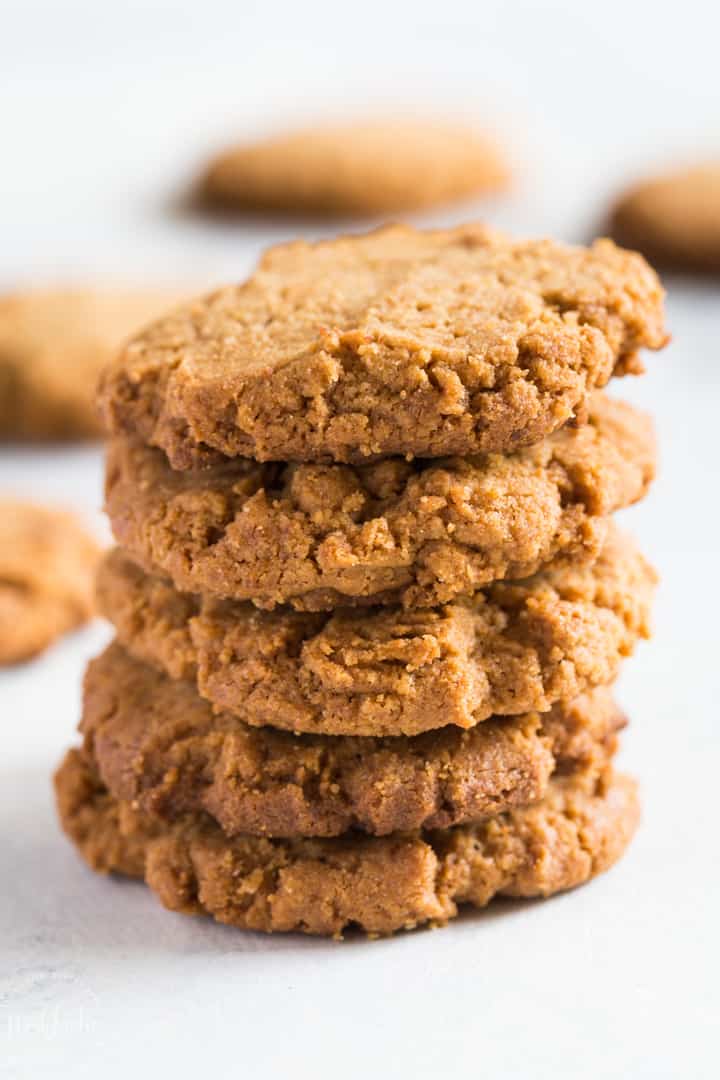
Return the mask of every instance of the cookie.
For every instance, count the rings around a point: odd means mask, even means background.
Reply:
[[[374,217],[442,204],[507,187],[509,180],[507,167],[495,142],[467,126],[399,117],[395,119],[372,119],[311,128],[228,149],[211,162],[198,186],[199,204],[227,211],[265,211],[288,214],[309,214],[325,217]]]
[[[10,664],[26,660],[41,652],[58,637],[88,620],[93,611],[93,580],[101,550],[73,514],[5,497],[0,500],[0,664]]]
[[[651,419],[629,406],[597,394],[592,402],[587,425],[565,427],[535,446],[510,455],[413,461],[390,457],[368,466],[259,464],[243,458],[206,471],[174,472],[162,452],[118,439],[109,448],[106,484],[106,507],[117,540],[146,568],[163,571],[180,589],[253,602],[264,609],[286,602],[300,610],[322,610],[344,605],[401,603],[408,607],[430,606],[468,595],[494,579],[527,577],[551,560],[595,558],[607,531],[606,515],[643,497],[654,475],[656,451]]]
[[[13,293],[0,297],[0,438],[23,440],[69,440],[100,436],[101,425],[94,401],[97,381],[102,368],[131,334],[179,300],[178,296],[157,291],[136,292],[45,290]]]
[[[472,224],[445,231],[421,232],[400,225],[314,244],[295,242],[269,250],[248,282],[219,291],[182,308],[138,335],[105,371],[99,387],[99,403],[107,428],[164,449],[175,469],[206,465],[223,456],[285,461],[361,462],[383,455],[431,457],[512,451],[540,440],[584,410],[590,390],[604,385],[613,373],[638,369],[637,349],[664,345],[663,291],[656,276],[641,257],[599,240],[589,249],[567,247],[547,241],[517,241]]]
[[[419,736],[381,739],[302,735],[250,727],[229,713],[215,713],[190,683],[174,681],[131,657],[116,643],[90,664],[85,679],[82,733],[102,779],[113,796],[132,803],[138,810],[172,821],[187,813],[206,812],[230,836],[242,833],[280,837],[339,835],[355,828],[376,835],[421,828],[445,828],[534,802],[544,795],[551,775],[582,771],[593,782],[617,748],[616,733],[625,721],[608,690],[602,688],[567,705],[557,705],[548,713],[491,719],[470,731],[449,728]]]
[[[612,682],[621,660],[648,631],[649,609],[655,582],[655,574],[629,539],[613,530],[595,565],[548,571],[521,582],[495,583],[468,600],[430,609],[345,609],[331,613],[261,612],[247,604],[196,597],[176,591],[166,580],[147,575],[118,550],[108,556],[98,576],[99,609],[114,623],[120,641],[136,657],[174,676],[196,680],[200,694],[220,709],[236,714],[253,727],[266,725],[291,731],[332,735],[412,735],[450,725],[468,729],[492,716],[549,710],[556,701],[571,700],[592,687]]]
[[[640,817],[635,782],[607,772],[589,789],[571,777],[551,782],[543,801],[498,815],[481,823],[442,830],[366,838],[356,833],[337,838],[281,840],[244,836],[228,839],[208,817],[191,816],[174,824],[163,824],[110,795],[88,759],[71,750],[55,776],[57,799],[62,826],[86,862],[97,872],[120,872],[144,879],[166,908],[190,914],[209,914],[219,921],[245,929],[263,931],[300,931],[312,934],[339,935],[350,925],[376,935],[429,923],[443,923],[457,914],[459,905],[483,907],[496,895],[516,897],[546,896],[581,884],[612,866],[626,850]]]
[[[611,230],[620,242],[643,252],[654,261],[666,267],[720,273],[720,162],[712,162],[652,179],[638,185],[624,194],[615,207],[611,219]]]

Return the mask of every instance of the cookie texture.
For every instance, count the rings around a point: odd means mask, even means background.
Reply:
[[[137,336],[103,374],[98,399],[108,429],[164,449],[175,469],[206,465],[222,455],[260,460],[361,462],[383,455],[431,457],[510,451],[535,443],[584,410],[590,390],[605,384],[613,373],[638,369],[637,349],[664,345],[663,291],[656,276],[640,256],[599,240],[590,249],[566,247],[547,241],[517,241],[473,224],[445,231],[421,232],[400,225],[314,244],[295,242],[269,250],[247,283],[219,291],[182,308]]]
[[[219,709],[238,714],[249,725],[332,735],[412,735],[449,725],[468,729],[496,714],[508,715],[549,710],[555,702],[574,699],[589,688],[609,683],[639,637],[646,637],[655,574],[628,538],[612,530],[596,564],[544,572],[524,581],[492,584],[468,600],[429,609],[346,609],[330,613],[260,612],[249,604],[212,600],[178,592],[165,579],[149,576],[117,550],[108,557],[99,574],[98,599],[101,610],[115,625],[119,640],[135,656],[158,667],[174,678],[196,679],[199,693]]]
[[[39,290],[0,295],[0,438],[33,441],[82,439],[101,435],[101,424],[94,401],[99,372],[130,335],[178,301],[178,296],[158,291]]]
[[[312,934],[337,935],[351,925],[376,935],[429,923],[445,923],[464,904],[483,907],[496,895],[519,897],[547,896],[583,883],[612,866],[626,849],[638,822],[639,810],[635,785],[630,779],[608,773],[599,778],[592,789],[570,777],[552,782],[544,799],[532,806],[502,813],[481,823],[442,830],[365,838],[356,834],[336,838],[283,840],[244,836],[228,839],[208,817],[192,816],[173,825],[163,824],[110,795],[87,756],[71,750],[56,774],[56,793],[62,826],[86,862],[97,871],[122,873],[143,878],[167,908],[190,914],[209,914],[222,923],[257,931],[300,931]]]
[[[720,273],[720,161],[710,162],[643,182],[625,193],[614,208],[611,220],[611,230],[620,242],[641,251],[658,264],[672,268]]]
[[[657,455],[651,419],[626,404],[596,394],[586,424],[566,427],[534,446],[508,456],[494,455],[408,462],[396,456],[363,466],[304,464],[260,464],[241,458],[206,471],[180,472],[171,470],[163,453],[126,440],[115,440],[109,448],[106,479],[106,507],[116,538],[146,569],[163,571],[179,589],[252,602],[266,609],[285,602],[300,610],[320,610],[355,604],[401,603],[408,607],[430,606],[470,594],[494,579],[527,577],[550,561],[596,558],[607,531],[606,515],[643,497],[654,475]]]
[[[3,497],[0,501],[0,664],[10,664],[26,660],[40,653],[58,637],[88,620],[94,609],[94,576],[100,556],[100,548],[72,513]]]
[[[506,188],[510,176],[496,143],[469,127],[443,122],[399,117],[320,126],[229,149],[211,162],[199,185],[200,203],[225,210],[264,211],[332,217],[371,217],[446,203],[476,194]]]
[[[421,828],[445,828],[534,802],[545,794],[550,776],[582,772],[592,784],[614,753],[624,718],[605,687],[569,704],[556,706],[548,713],[490,720],[468,732],[450,728],[413,737],[362,738],[302,735],[247,726],[237,715],[214,712],[190,683],[172,680],[134,659],[115,643],[90,664],[85,678],[82,730],[86,746],[111,794],[144,812],[173,822],[187,813],[206,812],[230,836],[242,833],[280,837],[339,835],[354,828],[376,835]]]

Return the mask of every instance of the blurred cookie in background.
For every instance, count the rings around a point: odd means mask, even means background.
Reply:
[[[478,194],[506,189],[510,175],[502,152],[490,137],[467,126],[442,121],[395,118],[362,120],[308,128],[228,149],[212,161],[199,184],[198,201],[207,207],[227,211],[268,211],[289,214],[312,214],[327,217],[370,217],[448,203]]]
[[[612,213],[610,228],[612,236],[624,246],[637,249],[657,264],[672,268],[720,273],[720,160],[649,179],[629,190],[619,199]]]
[[[95,387],[101,369],[131,334],[178,302],[178,295],[168,290],[41,289],[0,294],[0,439],[26,441],[68,441],[99,437],[103,431],[94,404]]]
[[[7,665],[27,660],[41,652],[60,636],[86,622],[93,614],[94,577],[101,551],[100,547],[73,513],[17,500],[12,497],[1,497],[0,502],[0,665]]]

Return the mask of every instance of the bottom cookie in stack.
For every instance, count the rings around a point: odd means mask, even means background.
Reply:
[[[495,896],[545,896],[580,884],[613,865],[627,846],[639,817],[634,782],[613,773],[610,763],[623,719],[604,687],[547,713],[490,719],[467,732],[451,728],[411,737],[359,738],[306,735],[250,727],[235,715],[214,712],[189,683],[171,680],[113,645],[91,665],[86,678],[82,749],[70,751],[55,777],[62,826],[93,869],[144,878],[166,907],[188,913],[210,913],[219,921],[249,929],[338,935],[350,925],[378,934],[452,918],[463,904],[482,907]]]

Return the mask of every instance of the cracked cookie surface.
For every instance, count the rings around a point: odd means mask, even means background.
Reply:
[[[56,638],[87,621],[93,612],[94,574],[100,558],[100,547],[73,513],[3,497],[0,501],[0,665],[16,663],[29,659],[46,649]]]
[[[453,724],[468,729],[492,716],[547,710],[557,701],[574,699],[589,688],[610,683],[639,637],[646,637],[656,576],[630,539],[613,529],[595,564],[546,571],[524,581],[492,584],[465,601],[427,609],[344,609],[331,613],[261,612],[247,604],[179,593],[166,579],[149,576],[118,549],[105,560],[98,579],[99,609],[114,623],[120,641],[133,655],[162,669],[172,677],[196,680],[200,694],[222,710],[237,713],[248,724],[309,733],[360,735],[412,735]]]
[[[519,897],[547,896],[579,885],[612,866],[624,852],[637,826],[639,809],[635,784],[630,778],[606,772],[591,790],[571,777],[551,782],[545,798],[532,806],[502,813],[481,823],[442,830],[393,834],[387,837],[363,837],[357,834],[335,838],[282,840],[243,836],[228,839],[207,816],[191,816],[173,825],[160,823],[110,795],[98,776],[91,759],[74,749],[65,758],[54,779],[62,826],[86,862],[97,872],[120,872],[144,879],[166,908],[190,914],[208,914],[223,923],[258,931],[301,931],[312,934],[339,935],[349,925],[382,935],[430,922],[443,923],[457,914],[459,905],[485,906],[496,895]]]
[[[248,282],[190,303],[137,336],[103,374],[98,399],[107,428],[163,449],[177,470],[207,464],[222,455],[260,460],[362,462],[385,454],[430,457],[511,451],[537,442],[585,409],[588,394],[618,372],[638,369],[637,350],[643,346],[659,349],[665,342],[662,287],[644,259],[603,240],[586,249],[561,246],[549,241],[515,241],[473,224],[445,231],[421,232],[400,225],[314,244],[295,242],[269,250]]]
[[[90,663],[85,679],[83,719],[80,730],[108,791],[144,812],[172,822],[186,813],[203,811],[216,820],[226,835],[245,833],[278,837],[339,835],[354,828],[376,835],[421,828],[443,828],[535,802],[545,794],[551,775],[581,773],[592,784],[616,750],[617,732],[626,722],[605,687],[547,713],[489,720],[468,732],[450,728],[413,737],[363,738],[302,735],[245,725],[239,717],[213,711],[190,683],[172,680],[130,656],[116,643]]]
[[[146,569],[166,573],[179,589],[252,602],[266,609],[285,602],[300,610],[322,610],[350,604],[400,603],[408,607],[430,606],[468,595],[494,579],[527,577],[550,561],[591,559],[597,555],[607,531],[605,516],[642,498],[654,476],[656,451],[651,418],[628,405],[599,394],[593,397],[585,425],[565,427],[536,445],[507,456],[496,455],[408,462],[401,458],[387,458],[370,465],[260,464],[243,458],[205,471],[174,472],[162,452],[119,439],[109,447],[106,480],[106,507],[116,538]]]

